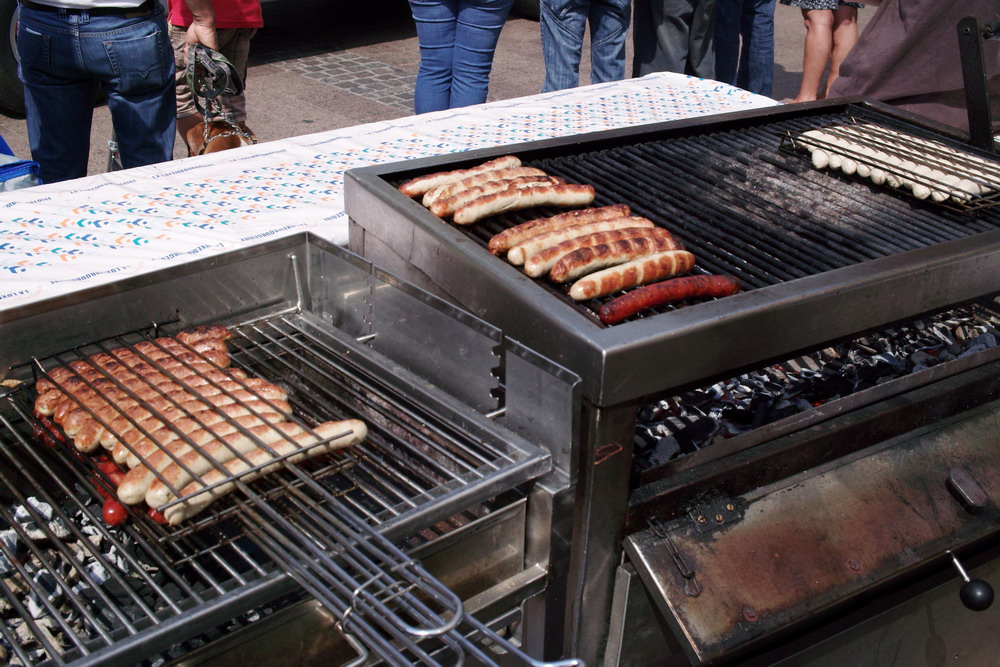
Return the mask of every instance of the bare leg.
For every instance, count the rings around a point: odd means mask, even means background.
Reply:
[[[840,5],[834,13],[833,26],[833,36],[832,55],[830,71],[821,97],[825,98],[832,82],[839,76],[840,65],[858,40],[857,8],[844,5]]]
[[[821,78],[830,60],[833,47],[833,18],[834,12],[830,10],[802,10],[806,31],[804,43],[803,74],[799,91],[794,102],[812,101],[819,98]]]

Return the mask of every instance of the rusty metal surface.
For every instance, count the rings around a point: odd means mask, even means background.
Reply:
[[[689,645],[686,649],[695,661],[706,661],[761,640],[795,622],[828,609],[943,556],[944,552],[996,532],[1000,515],[1000,403],[994,403],[859,452],[853,456],[732,501],[743,513],[743,518],[709,531],[688,516],[627,537],[626,550],[663,613]],[[969,513],[948,488],[949,472],[957,466],[971,473],[989,500],[985,510]]]

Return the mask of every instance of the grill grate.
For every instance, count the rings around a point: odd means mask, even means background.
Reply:
[[[535,160],[526,163],[573,182],[594,184],[597,192],[594,206],[622,203],[675,234],[697,258],[696,272],[739,276],[746,291],[772,285],[1000,228],[1000,212],[984,207],[970,214],[895,195],[873,185],[815,169],[798,154],[781,150],[782,142],[804,132],[845,122],[846,113],[780,119],[761,125],[696,133]],[[559,210],[535,208],[492,218],[460,229],[483,246],[498,232],[532,218],[555,214]],[[593,316],[610,297],[577,304],[582,311]],[[568,290],[540,278],[537,284],[569,301]],[[674,309],[668,307],[650,311],[649,315]]]
[[[25,665],[48,659],[71,661],[84,656],[113,652],[137,661],[205,629],[196,609],[218,623],[245,611],[255,595],[274,589],[277,575],[287,573],[341,617],[344,629],[392,663],[401,657],[438,664],[419,642],[424,635],[435,635],[437,643],[476,656],[481,650],[474,641],[501,639],[462,611],[461,603],[389,541],[408,536],[440,520],[487,502],[494,494],[535,477],[541,454],[527,453],[491,434],[488,425],[475,427],[425,391],[397,386],[400,370],[372,360],[356,341],[302,313],[288,313],[231,326],[230,354],[233,365],[253,375],[278,379],[287,389],[296,418],[307,424],[356,416],[369,424],[369,436],[359,447],[299,464],[288,464],[251,484],[231,477],[239,492],[216,502],[205,518],[175,527],[163,526],[134,511],[126,525],[112,530],[101,521],[101,499],[93,480],[108,491],[108,479],[92,459],[57,441],[62,434],[32,414],[33,396],[27,383],[3,394],[0,468],[2,488],[42,526],[23,489],[37,489],[35,496],[53,510],[72,538],[109,575],[106,581],[84,576],[80,581],[58,578],[74,564],[72,549],[55,528],[45,529],[44,541],[54,547],[18,574],[41,601],[46,589],[30,581],[51,572],[67,608],[46,608],[61,638],[57,644],[20,604],[7,579],[0,578],[0,590],[39,645],[40,654],[29,654],[4,625],[2,637]],[[136,351],[140,342],[156,340],[157,328],[100,341],[30,365],[37,370],[60,366],[123,347]],[[86,530],[101,537],[118,556],[112,561],[87,539]],[[19,554],[0,541],[0,555],[17,564]],[[19,533],[21,548],[36,549],[29,535]],[[105,592],[108,581],[125,596],[122,600]],[[430,608],[424,600],[441,601]]]

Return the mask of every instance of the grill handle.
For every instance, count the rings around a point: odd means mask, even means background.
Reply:
[[[986,24],[981,30],[977,20],[973,17],[965,17],[959,21],[957,26],[961,65],[965,93],[971,143],[978,148],[995,153],[990,106],[982,41],[986,39],[1000,39],[1000,26],[993,24]]]
[[[971,579],[952,551],[946,552],[962,578],[965,582],[960,590],[960,598],[964,606],[973,611],[985,611],[991,606],[994,600],[994,591],[989,583],[981,579]]]

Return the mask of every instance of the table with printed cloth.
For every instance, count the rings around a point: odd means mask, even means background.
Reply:
[[[659,73],[636,79],[579,88],[311,134],[208,155],[4,193],[0,198],[0,310],[17,306],[304,231],[308,231],[338,244],[346,244],[348,224],[343,202],[343,172],[358,167],[476,149],[778,104],[774,101],[721,83],[668,73]]]

